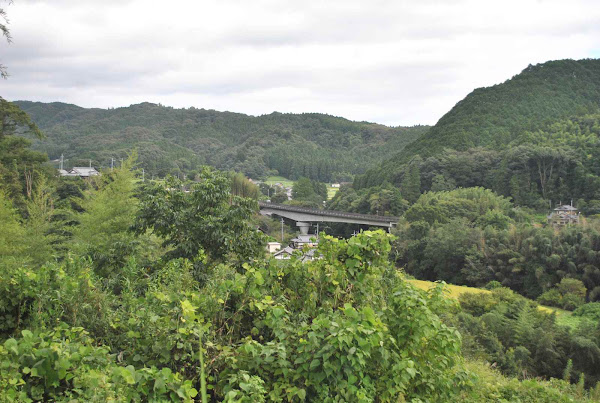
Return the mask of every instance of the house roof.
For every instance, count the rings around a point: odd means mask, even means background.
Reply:
[[[292,254],[294,250],[292,247],[288,246],[282,249],[281,249],[273,254],[273,256],[277,256],[285,253],[286,254]]]
[[[572,206],[568,205],[563,205],[553,209],[556,211],[577,211],[577,209]]]
[[[99,173],[95,168],[91,167],[74,167],[71,169],[71,173],[75,173],[81,176],[89,176],[98,175]]]
[[[313,234],[310,234],[304,235],[301,234],[291,240],[292,242],[311,243],[316,243],[317,241],[317,236]],[[311,238],[315,240],[311,242]]]

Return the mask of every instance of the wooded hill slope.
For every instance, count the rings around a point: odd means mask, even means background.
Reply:
[[[19,101],[15,103],[26,111],[48,138],[34,144],[35,149],[47,152],[51,159],[58,159],[63,152],[69,166],[88,163],[89,158],[95,166],[108,166],[112,157],[121,159],[134,148],[138,150],[140,165],[150,174],[160,175],[184,173],[193,174],[200,165],[209,165],[222,169],[240,171],[253,178],[259,178],[277,172],[281,175],[293,179],[304,176],[323,181],[346,180],[389,157],[426,131],[429,127],[395,128],[364,122],[357,122],[322,114],[288,114],[274,113],[257,117],[236,113],[192,108],[179,109],[148,103],[113,109],[87,109],[68,104]]]
[[[600,60],[595,59],[550,61],[542,64],[530,65],[519,74],[501,84],[485,88],[476,89],[458,103],[447,113],[423,136],[392,159],[397,162],[405,160],[416,154],[424,158],[438,153],[446,148],[463,151],[475,147],[504,148],[511,142],[520,138],[525,132],[540,129],[545,125],[562,119],[597,112],[600,105]]]
[[[355,180],[355,189],[367,188],[380,185],[387,181],[402,188],[407,186],[407,172],[416,177],[416,170],[421,172],[420,183],[412,183],[410,193],[418,186],[420,192],[458,187],[482,186],[490,188],[503,195],[512,197],[518,204],[533,206],[547,200],[598,199],[596,192],[599,172],[594,161],[598,161],[600,94],[600,59],[553,61],[528,67],[519,74],[503,83],[487,88],[476,89],[447,113],[425,134],[378,167]]]

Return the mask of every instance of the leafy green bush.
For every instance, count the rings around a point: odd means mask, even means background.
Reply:
[[[552,288],[541,295],[537,298],[537,302],[543,305],[559,307],[562,307],[563,303],[563,296],[557,288]]]
[[[488,282],[484,288],[488,290],[492,290],[495,289],[503,287],[501,286],[503,285],[499,282],[494,280],[489,282]]]
[[[515,378],[503,376],[487,364],[477,361],[467,361],[467,367],[474,376],[473,387],[463,393],[458,401],[469,403],[511,403],[515,402],[524,403],[579,403],[596,402],[597,396],[594,391],[578,391],[576,386],[562,380],[554,379],[547,381],[533,379],[521,381]]]
[[[215,371],[217,396],[229,396],[232,400],[263,396],[272,400],[306,400],[329,402],[340,398],[346,401],[361,401],[409,399],[433,399],[450,398],[467,380],[467,376],[460,368],[460,339],[455,330],[444,325],[438,316],[447,306],[441,287],[428,294],[404,282],[386,261],[390,248],[387,234],[380,231],[363,233],[345,242],[329,237],[321,237],[319,249],[324,258],[304,264],[298,259],[280,263],[273,261],[266,265],[246,266],[244,293],[234,298],[249,299],[245,304],[236,306],[224,301],[226,307],[248,317],[239,324],[250,326],[231,347],[217,347],[220,371]],[[219,322],[213,322],[213,327],[220,327]]]
[[[571,278],[563,278],[556,288],[553,288],[540,295],[537,300],[540,304],[553,306],[568,310],[573,310],[583,305],[585,301],[586,289],[582,281]]]
[[[588,303],[581,306],[574,310],[572,314],[579,317],[587,318],[594,321],[600,321],[600,302],[591,302],[593,303]]]
[[[95,345],[92,340],[82,328],[71,328],[64,324],[50,332],[34,332],[23,330],[20,339],[10,338],[0,348],[0,389],[8,400],[27,402],[36,401],[67,401],[80,400],[103,401],[158,401],[173,400],[190,402],[197,393],[190,381],[183,381],[179,375],[167,369],[148,368],[136,369],[131,366],[124,367],[116,364],[114,356],[109,354],[109,348]]]
[[[0,319],[0,337],[6,337],[16,330],[32,327],[38,327],[45,326],[50,328],[60,321],[65,321],[74,326],[83,326],[99,335],[103,333],[102,327],[106,327],[106,321],[104,317],[106,304],[106,294],[97,288],[91,262],[85,259],[75,258],[68,258],[62,263],[49,263],[35,270],[28,267],[10,268],[0,268]]]

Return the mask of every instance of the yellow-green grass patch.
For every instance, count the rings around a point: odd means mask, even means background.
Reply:
[[[557,317],[557,323],[560,325],[567,326],[572,328],[576,327],[580,320],[579,318],[572,316],[571,312],[557,308],[540,305],[537,308],[544,312],[549,313],[555,312]],[[446,288],[449,296],[455,299],[459,298],[461,294],[468,293],[474,293],[478,294],[485,293],[490,293],[490,291],[488,290],[465,286],[461,286],[449,284],[446,284]],[[428,290],[435,287],[436,283],[427,281],[412,279],[407,279],[405,280],[422,290]]]

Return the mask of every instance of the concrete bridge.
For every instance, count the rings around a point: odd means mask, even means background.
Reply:
[[[398,217],[388,216],[380,216],[351,213],[329,210],[324,210],[278,204],[266,202],[259,202],[260,213],[264,215],[275,215],[295,221],[300,230],[301,234],[307,234],[311,223],[320,222],[330,222],[359,224],[373,226],[385,227],[390,231],[392,227],[396,225],[398,221]]]

